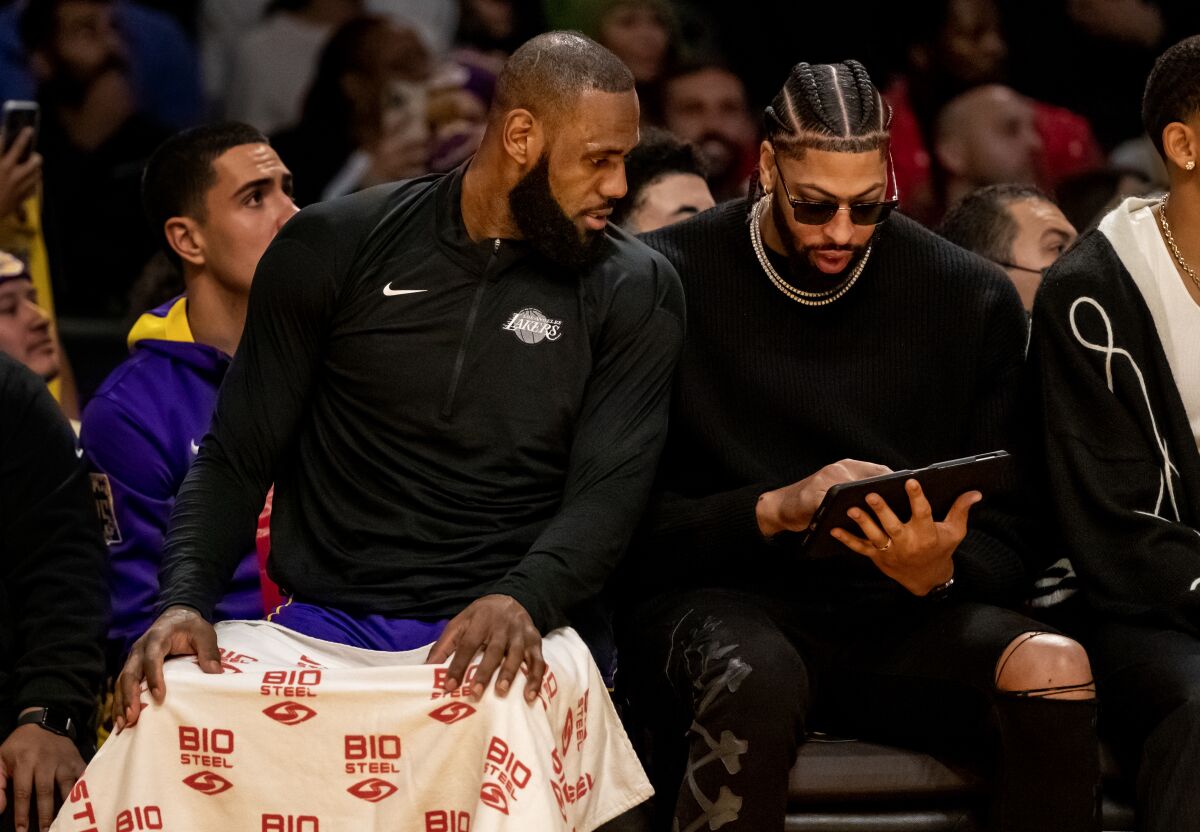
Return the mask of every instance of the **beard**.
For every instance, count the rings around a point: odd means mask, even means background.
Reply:
[[[840,282],[860,263],[867,250],[869,243],[862,245],[845,245],[829,244],[798,246],[790,232],[784,205],[787,202],[776,194],[770,194],[772,216],[787,257],[790,271],[796,285],[801,288],[822,290],[829,288],[830,283]],[[820,270],[813,262],[812,254],[819,251],[836,252],[851,252],[851,257],[846,267],[838,274],[829,274]]]
[[[514,187],[508,196],[510,211],[520,232],[538,253],[551,262],[575,274],[583,273],[598,260],[604,232],[579,229],[565,213],[553,195],[550,185],[548,156],[544,153],[536,164]]]

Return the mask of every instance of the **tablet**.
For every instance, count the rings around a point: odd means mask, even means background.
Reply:
[[[859,507],[874,516],[864,499],[871,493],[878,493],[903,523],[912,516],[905,484],[909,479],[916,479],[920,484],[937,520],[942,520],[957,498],[965,492],[977,490],[987,496],[1010,482],[1014,473],[1012,457],[1004,450],[989,453],[941,462],[921,469],[900,471],[885,475],[836,485],[829,490],[815,513],[807,531],[802,533],[801,550],[804,558],[820,558],[854,553],[830,534],[833,529],[841,528],[859,537],[864,536],[857,523],[846,514],[850,508]]]

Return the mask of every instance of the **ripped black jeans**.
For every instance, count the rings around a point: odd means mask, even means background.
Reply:
[[[1006,646],[1026,632],[1054,630],[1007,609],[974,603],[914,601],[887,611],[843,613],[800,611],[777,600],[728,590],[692,589],[665,594],[644,602],[619,622],[617,691],[655,790],[655,832],[709,830],[772,832],[784,829],[789,772],[807,732],[820,731],[961,756],[990,765],[993,788],[989,827],[998,832],[1090,832],[1098,828],[1099,763],[1095,731],[1096,701],[1024,698],[995,690],[995,667]]]

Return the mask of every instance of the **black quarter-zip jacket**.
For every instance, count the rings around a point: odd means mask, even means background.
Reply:
[[[520,601],[543,632],[566,622],[570,608],[596,594],[623,552],[647,498],[665,435],[671,379],[683,338],[683,298],[679,278],[666,259],[616,228],[606,231],[602,258],[583,276],[567,274],[518,240],[470,241],[461,218],[462,170],[379,188],[305,209],[282,229],[256,270],[243,337],[224,382],[210,432],[178,495],[166,547],[160,607],[188,604],[208,616],[238,560],[271,482],[275,483],[268,574],[296,598],[353,612],[424,618],[451,616],[485,593],[506,593]]]

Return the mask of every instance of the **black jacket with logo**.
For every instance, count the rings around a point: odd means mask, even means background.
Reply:
[[[263,257],[254,280],[245,332],[222,389],[212,427],[177,499],[167,544],[161,607],[185,603],[207,615],[235,566],[270,483],[275,482],[269,573],[285,590],[304,600],[357,612],[428,618],[451,616],[485,593],[504,593],[520,600],[543,632],[565,622],[565,611],[598,592],[623,551],[646,500],[665,434],[671,378],[683,337],[683,298],[678,276],[664,258],[615,228],[607,231],[602,259],[584,276],[568,275],[536,254],[527,243],[505,240],[470,241],[461,218],[461,171],[383,187],[306,209],[285,227]]]

